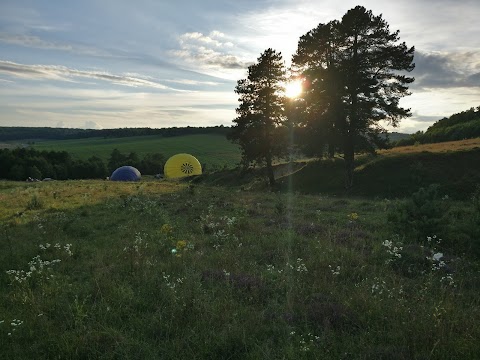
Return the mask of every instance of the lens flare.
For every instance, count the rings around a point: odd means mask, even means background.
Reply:
[[[285,85],[285,94],[287,97],[294,98],[300,96],[303,90],[302,84],[302,80],[297,80],[290,82]]]

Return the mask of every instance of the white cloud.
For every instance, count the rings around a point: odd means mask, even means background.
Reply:
[[[77,78],[86,78],[100,80],[119,85],[123,85],[133,87],[146,87],[167,90],[176,90],[166,86],[155,81],[150,78],[142,78],[138,76],[133,76],[126,74],[117,75],[106,72],[94,71],[86,71],[68,68],[64,66],[48,65],[34,65],[20,64],[8,61],[0,61],[0,73],[25,79],[34,80],[48,80],[71,81]]]
[[[234,46],[231,41],[223,41],[227,36],[219,31],[212,31],[209,35],[205,35],[199,32],[191,32],[183,34],[179,38],[180,49],[169,52],[174,56],[181,59],[187,63],[201,69],[203,68],[218,69],[226,71],[231,70],[245,70],[251,63],[243,59],[237,54],[232,53]]]
[[[85,121],[85,123],[83,127],[85,129],[102,129],[102,126],[101,126],[94,121],[90,121]]]
[[[220,83],[219,82],[207,81],[201,81],[190,79],[164,79],[163,81],[165,82],[182,84],[187,85],[192,85],[196,86],[197,85],[216,86],[220,85]]]
[[[41,49],[53,50],[70,52],[84,55],[104,57],[112,57],[112,54],[104,50],[92,47],[81,45],[74,45],[48,41],[33,35],[19,34],[0,33],[0,42],[12,45],[16,45],[25,47]]]

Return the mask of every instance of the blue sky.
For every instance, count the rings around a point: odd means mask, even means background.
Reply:
[[[401,104],[412,109],[413,117],[402,120],[397,131],[412,132],[425,129],[438,119],[480,104],[480,2],[476,0],[367,0],[362,2],[330,0],[113,0],[0,0],[0,126],[36,126],[90,128],[198,126],[231,125],[238,102],[234,90],[236,81],[246,76],[246,68],[267,48],[271,47],[283,54],[287,67],[296,49],[299,37],[321,23],[340,18],[349,9],[360,4],[373,11],[375,15],[382,14],[392,30],[400,30],[400,39],[416,49],[414,75],[417,81],[411,86],[412,95],[402,100]]]

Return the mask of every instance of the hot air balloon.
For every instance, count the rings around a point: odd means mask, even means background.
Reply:
[[[202,169],[200,163],[194,156],[184,153],[174,155],[168,159],[164,166],[164,174],[165,178],[170,179],[181,178],[196,175],[202,174]]]
[[[141,174],[139,170],[134,167],[130,166],[123,166],[118,168],[111,174],[110,179],[110,180],[115,181],[137,181],[141,179]]]

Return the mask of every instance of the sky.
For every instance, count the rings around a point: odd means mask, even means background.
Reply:
[[[268,48],[281,52],[287,67],[296,50],[299,38],[319,24],[340,18],[351,8],[361,5],[384,18],[392,30],[400,30],[400,40],[410,46],[415,46],[415,69],[411,74],[416,80],[410,87],[412,95],[402,99],[400,105],[411,109],[412,117],[402,120],[399,127],[391,130],[409,133],[425,130],[437,120],[480,105],[480,2],[476,0],[366,0],[362,2],[346,0],[137,0],[0,0],[0,126],[30,126],[75,128],[168,127],[232,125],[238,100],[234,90],[237,80],[247,77],[247,68]]]

